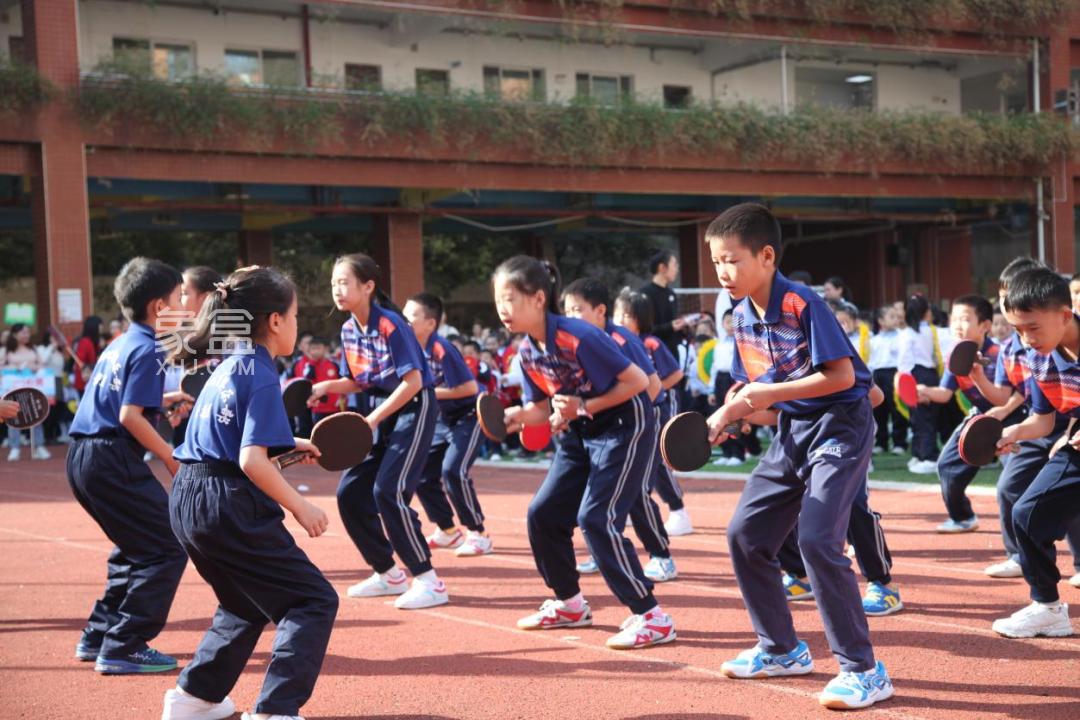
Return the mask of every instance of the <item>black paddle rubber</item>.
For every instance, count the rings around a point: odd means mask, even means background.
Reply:
[[[282,396],[287,415],[291,417],[301,417],[310,411],[307,404],[312,392],[312,382],[305,378],[296,378],[286,383],[282,392]]]
[[[1003,423],[998,419],[985,415],[977,415],[968,420],[958,439],[958,452],[962,460],[966,463],[973,466],[982,466],[990,463],[996,458],[997,444],[1003,433]]]
[[[316,462],[325,470],[339,472],[359,464],[366,458],[373,445],[373,432],[362,415],[351,412],[341,412],[329,416],[316,423],[311,434],[311,443],[321,452]],[[304,459],[309,454],[304,451],[293,451],[277,457],[278,466],[283,469]]]
[[[504,408],[500,400],[495,396],[484,392],[477,397],[477,416],[483,432],[490,440],[501,443],[507,437],[507,429],[505,421]]]

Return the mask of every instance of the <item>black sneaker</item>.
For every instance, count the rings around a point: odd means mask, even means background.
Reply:
[[[96,657],[95,671],[104,674],[133,674],[166,672],[176,669],[177,665],[176,659],[147,647],[119,658]]]
[[[75,649],[75,655],[76,659],[85,662],[95,661],[100,653],[100,648],[105,634],[87,629],[83,631],[82,635]]]

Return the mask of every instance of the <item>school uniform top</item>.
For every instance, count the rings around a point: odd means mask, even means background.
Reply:
[[[98,359],[70,428],[70,434],[74,436],[87,436],[122,432],[119,416],[122,405],[139,406],[152,413],[161,408],[165,375],[165,347],[156,342],[154,329],[144,323],[132,322],[128,330],[111,343]]]
[[[660,339],[653,335],[647,335],[641,338],[646,351],[661,381],[680,370],[678,363],[671,351]],[[655,401],[656,406],[666,402],[670,390],[662,389]]]
[[[565,317],[548,312],[546,316],[545,350],[541,350],[532,337],[526,336],[520,345],[519,354],[524,375],[523,397],[526,402],[536,402],[560,394],[589,398],[603,395],[615,385],[618,375],[630,366],[631,362],[612,338],[603,331],[584,321]]]
[[[623,353],[632,363],[636,365],[648,376],[656,373],[656,369],[651,358],[640,337],[623,327],[616,325],[609,320],[605,326],[605,330]],[[648,400],[647,390],[640,394],[649,402],[653,402]],[[664,394],[662,390],[657,399]]]
[[[241,448],[249,446],[266,446],[271,457],[295,448],[291,425],[282,400],[280,383],[274,362],[265,347],[256,344],[254,353],[236,353],[223,360],[213,372],[192,409],[184,441],[174,452],[174,458],[180,462],[193,463],[215,461],[239,465]]]
[[[920,366],[930,369],[936,369],[937,365],[934,354],[934,332],[929,323],[922,321],[917,331],[909,326],[901,330],[897,340],[898,346],[897,367],[900,372],[910,373],[915,366]]]
[[[411,327],[399,314],[372,303],[366,329],[361,328],[355,317],[350,316],[341,328],[342,360],[340,370],[342,377],[352,378],[364,392],[374,391],[378,395],[388,395],[398,386],[405,375],[414,370],[421,372],[422,388],[432,388],[434,382],[428,363]]]
[[[870,342],[870,357],[868,366],[871,372],[884,369],[896,369],[898,366],[899,344],[900,331],[895,330],[882,331],[871,337]]]
[[[1055,411],[1071,418],[1080,417],[1080,365],[1065,358],[1056,348],[1048,355],[1031,352],[1027,356],[1032,379],[1029,385],[1032,409],[1035,414],[1048,414]],[[1073,322],[1080,325],[1080,316],[1074,315]]]
[[[974,381],[969,377],[958,377],[946,368],[939,382],[939,387],[954,391],[958,390],[981,412],[985,412],[994,407],[993,403],[986,399],[975,385]],[[996,362],[999,355],[999,348],[988,336],[984,341],[980,350],[984,357]]]
[[[475,379],[459,350],[437,333],[432,333],[424,350],[433,378],[433,387],[454,388]],[[443,417],[452,417],[474,406],[476,394],[451,400],[440,400],[438,404]]]
[[[1031,352],[1022,342],[1018,333],[1014,332],[1011,336],[1004,341],[999,347],[994,375],[994,384],[999,387],[1009,387],[1024,397],[1026,401],[1030,401],[1029,383],[1031,374],[1028,364],[1028,357]]]
[[[768,307],[763,318],[759,316],[749,297],[742,299],[733,311],[734,331],[737,347],[731,374],[734,380],[744,382],[782,383],[810,375],[828,362],[846,358],[852,359],[856,382],[850,389],[824,396],[783,402],[776,405],[779,410],[796,415],[811,413],[839,403],[849,403],[866,397],[871,383],[870,373],[827,305],[814,291],[803,285],[791,282],[777,270],[773,278]]]

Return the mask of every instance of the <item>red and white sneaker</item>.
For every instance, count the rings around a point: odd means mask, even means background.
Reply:
[[[592,625],[591,610],[587,602],[584,602],[581,611],[572,611],[560,600],[546,600],[541,606],[538,612],[521,619],[517,623],[518,629],[531,630],[541,630],[574,627],[583,627]]]
[[[409,589],[408,576],[399,568],[394,568],[389,572],[381,574],[375,573],[367,579],[347,588],[347,596],[351,598],[402,595]]]
[[[440,528],[426,538],[430,550],[445,549],[454,549],[459,547],[465,542],[465,536],[459,528],[455,528],[452,533],[447,533]]]
[[[676,639],[675,625],[671,616],[657,609],[643,615],[631,615],[620,627],[620,632],[608,639],[606,643],[607,647],[620,650],[637,649],[668,643]]]
[[[493,543],[490,537],[485,536],[477,532],[469,531],[463,544],[455,551],[455,555],[463,557],[485,555],[493,552]]]

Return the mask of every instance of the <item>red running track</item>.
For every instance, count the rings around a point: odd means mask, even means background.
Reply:
[[[699,480],[685,482],[696,534],[672,540],[681,577],[657,588],[658,599],[676,619],[679,639],[670,645],[632,653],[606,650],[603,643],[627,615],[594,575],[583,580],[597,623],[591,628],[543,633],[522,633],[513,624],[547,597],[528,550],[522,515],[541,474],[533,471],[477,469],[476,476],[497,554],[468,560],[439,551],[434,564],[451,591],[451,604],[427,611],[398,611],[383,599],[353,600],[344,597],[319,685],[304,713],[309,720],[340,720],[345,718],[497,720],[531,718],[732,720],[738,718],[802,718],[829,715],[813,698],[836,671],[813,605],[796,604],[795,622],[817,658],[817,672],[805,678],[737,682],[720,676],[719,664],[754,642],[728,560],[723,530],[742,485],[739,481]],[[972,498],[984,526],[977,534],[937,536],[931,530],[944,516],[937,493],[872,492],[872,506],[882,513],[906,609],[897,616],[870,619],[873,638],[894,679],[898,697],[873,709],[873,715],[900,719],[1011,718],[1042,720],[1080,718],[1080,637],[1021,641],[998,638],[989,623],[1028,602],[1022,580],[992,580],[980,571],[1000,556],[993,497]],[[91,602],[102,591],[108,542],[70,496],[60,460],[0,464],[0,718],[157,719],[163,692],[174,684],[175,674],[137,677],[101,677],[71,655]],[[292,468],[289,477],[312,486],[310,496],[332,515],[327,536],[298,541],[340,591],[369,574],[343,531],[334,502],[335,477],[314,468]],[[154,646],[187,661],[208,624],[216,603],[207,587],[189,566],[165,630]],[[232,696],[240,709],[248,709],[257,693],[273,633],[268,629]],[[1080,609],[1080,591],[1062,584],[1063,598]],[[1062,553],[1061,569],[1071,572],[1068,553]]]

